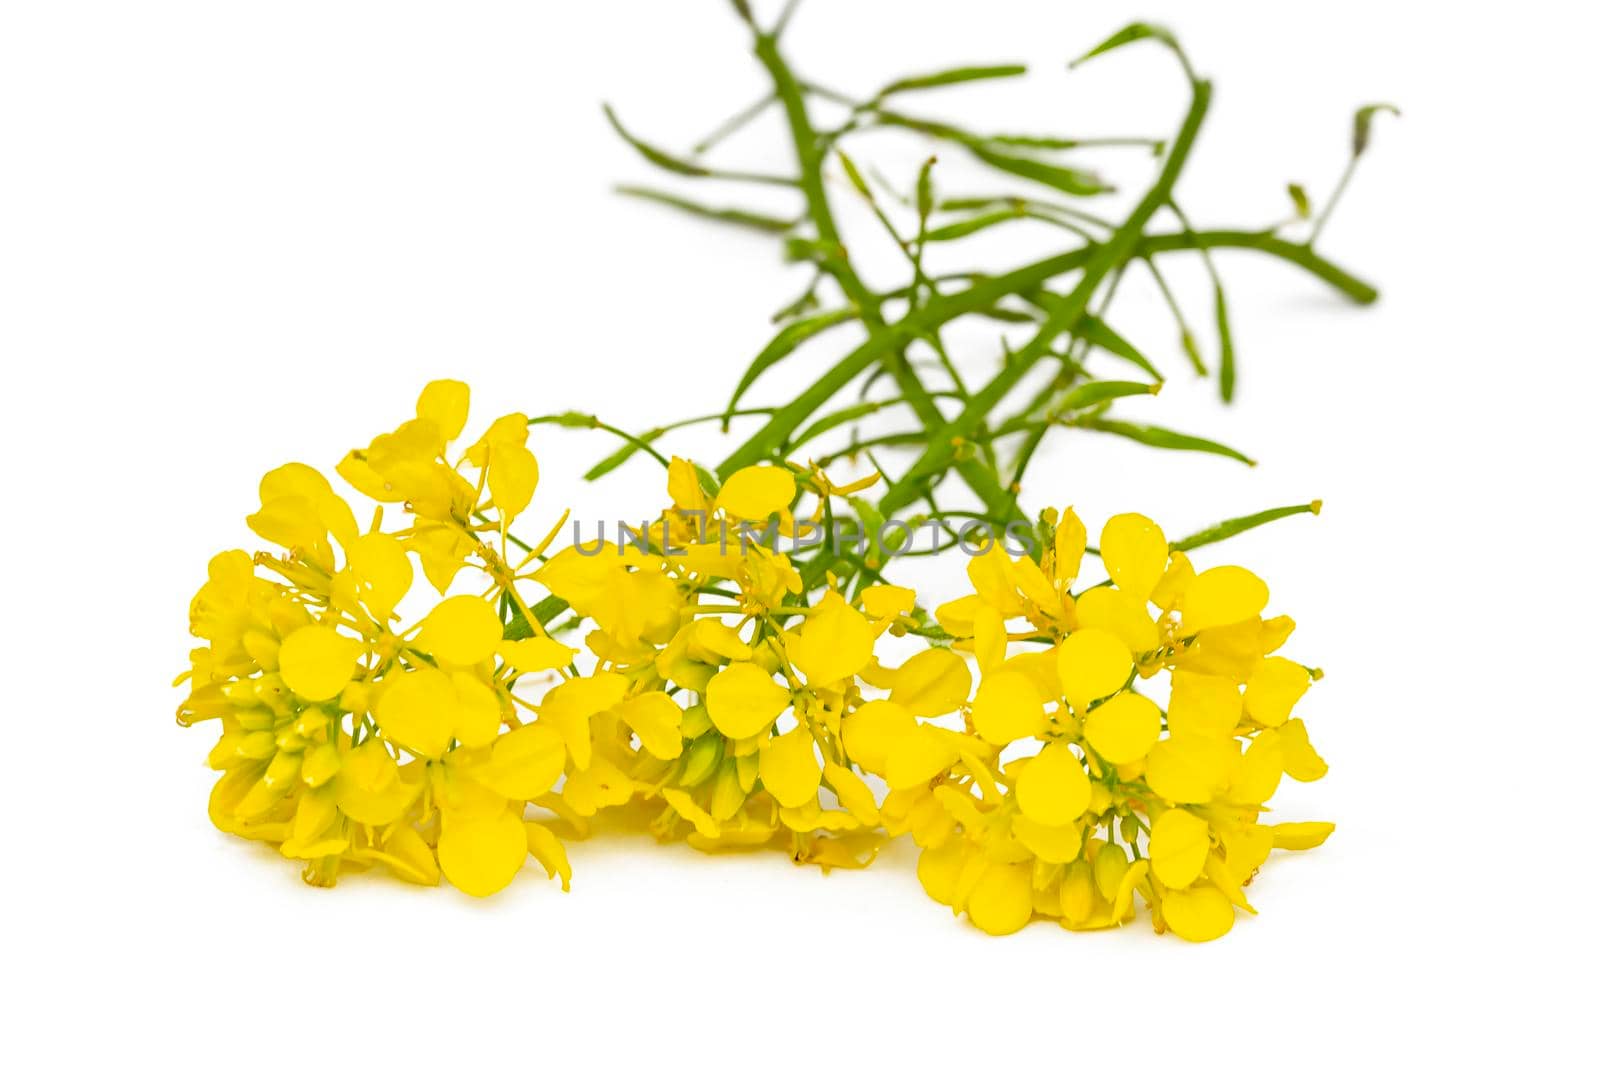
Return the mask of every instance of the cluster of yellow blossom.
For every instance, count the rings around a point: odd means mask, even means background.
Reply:
[[[821,473],[768,465],[740,470],[721,483],[682,458],[668,464],[669,507],[615,544],[593,541],[547,553],[566,516],[537,546],[515,540],[507,526],[529,506],[538,477],[523,415],[504,416],[452,463],[447,452],[467,421],[466,386],[436,381],[423,390],[415,419],[346,457],[338,471],[379,506],[367,533],[317,472],[295,464],[268,474],[251,529],[288,552],[218,555],[190,613],[198,637],[179,720],[221,719],[211,816],[222,830],[277,843],[285,856],[306,860],[306,881],[330,885],[342,869],[382,864],[403,877],[485,895],[507,886],[530,854],[566,885],[571,869],[551,823],[525,820],[528,803],[552,813],[563,835],[583,835],[602,811],[705,851],[774,846],[821,868],[865,866],[889,837],[908,833],[923,850],[917,871],[927,892],[990,933],[1010,933],[1040,915],[1077,930],[1122,925],[1146,899],[1156,928],[1201,941],[1227,932],[1250,879],[1273,848],[1309,848],[1324,839],[1331,823],[1267,824],[1259,820],[1284,774],[1308,782],[1325,771],[1293,709],[1316,673],[1275,654],[1294,626],[1286,617],[1264,618],[1266,585],[1237,566],[1196,571],[1147,518],[1121,514],[1107,523],[1098,548],[1110,580],[1073,594],[1087,539],[1074,513],[1046,514],[1038,561],[991,544],[967,565],[974,593],[940,607],[933,628],[908,587],[848,582],[778,549],[778,541],[872,481],[836,487]],[[585,656],[549,636],[522,591],[530,581],[546,589],[543,617],[583,620]],[[412,556],[441,600],[414,626],[402,627],[395,610],[413,582]],[[891,668],[876,655],[914,631],[932,642]],[[1160,677],[1167,682],[1166,710],[1133,686]],[[408,525],[383,533],[383,504],[399,505]],[[817,503],[809,521],[792,510],[809,494]]]
[[[1317,673],[1275,654],[1294,628],[1287,616],[1263,618],[1269,590],[1255,574],[1233,565],[1197,571],[1150,520],[1136,514],[1115,515],[1104,527],[1098,548],[1110,580],[1072,595],[1087,540],[1080,520],[1068,509],[1038,563],[992,551],[972,561],[968,572],[976,592],[939,608],[940,621],[976,659],[983,675],[959,732],[899,719],[899,737],[921,732],[926,759],[915,774],[936,773],[912,795],[891,795],[883,808],[924,846],[918,873],[928,893],[991,933],[1010,933],[1040,914],[1078,931],[1122,924],[1133,914],[1135,892],[1149,902],[1154,925],[1190,940],[1212,940],[1231,929],[1237,908],[1253,911],[1242,891],[1272,849],[1305,849],[1319,844],[1334,829],[1330,823],[1265,824],[1258,820],[1285,775],[1310,782],[1327,771],[1293,710]],[[1133,683],[1165,675],[1166,708],[1135,690]],[[1011,655],[1011,644],[1037,641],[1041,649]],[[1030,745],[1030,754],[1006,758],[1013,743]]]
[[[247,520],[252,530],[287,553],[228,551],[211,560],[208,580],[191,602],[191,630],[207,644],[193,651],[179,722],[220,719],[223,732],[209,759],[223,773],[210,799],[210,814],[219,829],[276,843],[286,857],[306,860],[305,881],[330,886],[343,868],[381,864],[405,879],[434,885],[442,874],[466,892],[485,896],[507,885],[531,852],[552,874],[570,875],[562,845],[548,827],[522,818],[527,802],[542,803],[567,769],[564,742],[549,724],[518,721],[517,679],[568,667],[573,652],[542,634],[507,642],[497,599],[517,604],[516,577],[493,540],[530,501],[538,478],[523,416],[501,418],[462,458],[477,474],[476,485],[444,458],[467,419],[467,389],[457,382],[435,382],[420,397],[416,418],[346,458],[338,468],[358,488],[385,503],[403,503],[412,522],[404,531],[383,532],[381,505],[364,533],[351,508],[313,468],[293,463],[270,472],[260,483],[261,508]],[[413,554],[442,599],[413,627],[400,627],[395,610],[414,584]],[[487,595],[444,595],[465,568],[487,577]]]

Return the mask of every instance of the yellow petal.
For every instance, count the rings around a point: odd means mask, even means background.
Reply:
[[[778,685],[766,671],[754,663],[733,663],[710,680],[706,690],[706,706],[713,723],[722,734],[733,739],[756,737],[767,729],[789,703],[790,693],[785,687]]]
[[[1231,930],[1235,917],[1234,907],[1222,891],[1211,885],[1202,885],[1195,888],[1171,891],[1161,896],[1161,915],[1167,926],[1180,937],[1193,942],[1204,942],[1219,938]]]
[[[357,822],[370,826],[385,826],[400,818],[416,796],[420,787],[402,777],[400,768],[381,741],[374,739],[357,746],[346,755],[339,773],[333,780],[334,797],[340,810]]]
[[[1013,837],[1037,857],[1047,863],[1069,863],[1077,858],[1081,850],[1082,832],[1075,822],[1069,822],[1060,826],[1047,826],[1020,814],[1012,818],[1011,830]]]
[[[1316,781],[1326,774],[1328,767],[1310,743],[1304,722],[1300,719],[1291,719],[1276,730],[1286,773],[1297,780],[1304,782]]]
[[[977,610],[984,604],[984,599],[977,594],[970,594],[939,606],[935,611],[936,618],[942,628],[956,638],[969,638],[973,636],[974,621]]]
[[[1101,586],[1084,591],[1076,600],[1077,621],[1080,628],[1103,630],[1114,635],[1134,652],[1147,652],[1160,646],[1160,637],[1154,620],[1150,617],[1146,601],[1125,590]]]
[[[967,572],[973,587],[982,601],[1005,617],[1021,614],[1026,606],[1017,592],[1017,578],[1015,565],[1002,544],[992,539],[985,542],[968,562]]]
[[[372,712],[387,738],[425,757],[435,758],[442,755],[451,738],[456,714],[456,688],[447,673],[431,668],[422,668],[399,676],[386,684]]]
[[[949,731],[927,724],[919,724],[912,730],[900,736],[887,756],[884,777],[891,789],[905,789],[924,784],[936,775],[948,770],[959,758],[959,751]]]
[[[1059,827],[1072,822],[1088,809],[1091,793],[1090,783],[1076,755],[1066,743],[1057,741],[1049,744],[1026,764],[1018,774],[1015,790],[1018,806],[1027,818],[1046,827]]]
[[[1005,661],[1009,640],[1005,620],[1000,611],[986,603],[975,613],[974,626],[973,650],[981,672],[986,674],[998,668]]]
[[[285,683],[300,697],[309,701],[322,701],[331,699],[339,694],[351,677],[363,647],[359,641],[342,636],[327,626],[303,626],[284,638],[279,650],[279,671]]]
[[[292,462],[274,469],[263,476],[259,484],[259,499],[263,505],[284,497],[302,497],[313,499],[332,494],[332,490],[328,481],[321,473],[304,463]]]
[[[917,867],[918,878],[929,897],[940,903],[960,909],[958,889],[962,872],[968,861],[969,851],[968,843],[962,837],[953,837],[938,848],[925,849],[919,857]]]
[[[839,764],[827,763],[823,771],[823,777],[838,798],[841,805],[859,820],[863,826],[876,826],[881,821],[876,800],[869,786],[853,772]]]
[[[895,703],[930,718],[947,714],[967,702],[971,687],[971,673],[964,660],[956,653],[946,648],[929,648],[915,654],[894,672],[890,699]]]
[[[1151,602],[1164,612],[1173,610],[1180,602],[1195,574],[1194,567],[1184,552],[1175,550],[1170,554],[1166,571],[1152,592],[1150,598]]]
[[[1009,863],[991,865],[973,887],[966,903],[968,917],[976,927],[992,935],[1004,935],[1016,932],[1028,923],[1033,914],[1032,863]]]
[[[391,828],[380,852],[373,854],[401,878],[422,885],[437,885],[441,876],[434,852],[418,832],[409,826],[402,824]]]
[[[745,468],[732,474],[723,485],[717,497],[717,505],[735,517],[754,520],[764,519],[773,513],[786,511],[795,494],[796,484],[792,473],[781,467],[766,466]]]
[[[387,620],[411,586],[414,574],[410,558],[399,541],[389,534],[369,533],[358,538],[349,547],[347,564],[358,584],[358,596],[379,622]]]
[[[915,590],[908,588],[889,585],[874,585],[862,590],[860,594],[863,608],[871,618],[890,618],[911,612],[915,608],[916,598]]]
[[[502,721],[502,706],[496,690],[468,672],[452,672],[451,678],[456,697],[455,708],[451,723],[451,734],[467,747],[478,747],[491,744],[499,732]]]
[[[980,737],[992,744],[1003,745],[1020,738],[1038,735],[1046,728],[1043,702],[1034,683],[1025,673],[1002,671],[985,678],[979,687],[972,706],[973,725]]]
[[[454,440],[461,433],[468,416],[470,396],[469,386],[459,381],[442,379],[429,382],[423,389],[417,401],[416,412],[419,418],[430,420],[437,428],[443,441],[448,442]]]
[[[1063,876],[1060,893],[1060,907],[1064,923],[1071,925],[1080,925],[1087,922],[1094,910],[1097,894],[1091,865],[1082,858],[1070,864]]]
[[[1281,742],[1274,731],[1266,730],[1257,735],[1250,743],[1242,758],[1235,765],[1227,793],[1228,802],[1240,805],[1253,806],[1266,804],[1277,790],[1284,772],[1284,762]]]
[[[532,673],[555,669],[563,669],[570,665],[575,654],[574,650],[549,637],[537,636],[515,641],[502,641],[499,646],[500,656],[511,668],[521,673]]]
[[[694,464],[683,458],[675,456],[670,461],[668,469],[668,493],[676,508],[686,511],[706,511],[704,491],[700,483]],[[700,521],[704,522],[707,516],[701,516]]]
[[[912,713],[898,703],[887,700],[869,701],[844,718],[842,730],[845,749],[850,759],[872,773],[881,776],[885,775],[888,756],[904,736],[912,732],[918,726]]]
[[[822,776],[822,768],[810,733],[801,727],[770,741],[760,754],[759,771],[762,783],[778,802],[785,807],[797,807],[815,799]]]
[[[1206,821],[1180,808],[1173,808],[1163,813],[1152,826],[1149,847],[1149,857],[1154,874],[1164,885],[1174,889],[1183,889],[1193,883],[1203,870],[1211,847],[1209,828]]]
[[[682,752],[682,736],[680,730],[682,710],[665,692],[653,691],[628,700],[619,705],[617,713],[639,738],[641,745],[646,751],[660,759],[676,759]]]
[[[639,785],[617,766],[602,756],[596,755],[587,768],[572,770],[567,776],[562,791],[563,799],[582,815],[591,815],[602,808],[619,806],[628,803]]]
[[[1077,577],[1086,547],[1086,528],[1070,506],[1064,511],[1056,527],[1054,545],[1054,578],[1066,587]]]
[[[1173,670],[1171,677],[1171,692],[1168,710],[1168,729],[1172,736],[1195,734],[1217,737],[1231,736],[1241,717],[1243,702],[1237,685],[1225,677],[1203,674],[1190,670]]]
[[[1268,589],[1264,582],[1248,570],[1235,566],[1219,566],[1197,574],[1190,583],[1182,601],[1183,632],[1190,633],[1240,623],[1258,616],[1268,602]]]
[[[383,503],[397,503],[404,500],[404,496],[390,487],[385,479],[375,471],[359,451],[352,451],[339,461],[335,469],[351,486],[364,495]]]
[[[1257,914],[1256,910],[1249,902],[1243,891],[1240,881],[1234,877],[1226,861],[1213,851],[1207,855],[1204,871],[1208,880],[1225,895],[1231,903],[1251,914]]]
[[[499,646],[503,627],[493,608],[485,601],[474,596],[459,595],[443,599],[424,619],[416,643],[422,650],[448,663],[463,666],[477,663],[491,656]]]
[[[590,766],[592,747],[590,720],[594,715],[612,708],[624,698],[629,682],[624,676],[616,672],[604,671],[589,677],[570,678],[548,692],[539,708],[539,719],[558,730],[575,766],[582,771]]]
[[[529,852],[529,842],[522,819],[516,813],[506,810],[491,816],[464,816],[448,812],[444,814],[438,846],[438,862],[444,874],[456,887],[473,896],[487,897],[508,885],[523,865]]]
[[[1168,544],[1159,526],[1143,515],[1128,513],[1112,517],[1102,530],[1100,550],[1108,573],[1118,588],[1131,594],[1143,602],[1148,600],[1165,569],[1168,555]]]
[[[571,868],[564,846],[551,830],[539,823],[525,822],[524,827],[528,851],[543,868],[549,878],[560,877],[563,892],[570,892]]]
[[[1297,851],[1314,848],[1322,844],[1335,828],[1335,824],[1330,822],[1294,822],[1272,825],[1274,848]]]
[[[808,617],[796,635],[788,639],[787,644],[793,663],[804,673],[808,685],[814,687],[829,686],[852,676],[871,660],[875,635],[871,623],[835,593],[829,593],[814,613]]]
[[[689,794],[679,789],[666,788],[661,791],[661,796],[677,814],[691,823],[698,833],[713,839],[720,836],[720,828],[717,822],[695,802]]]
[[[1084,629],[1073,632],[1061,645],[1057,657],[1057,672],[1062,691],[1071,706],[1081,710],[1096,700],[1118,690],[1128,681],[1133,665],[1133,658],[1126,644],[1113,634],[1098,629]]]
[[[1159,707],[1143,695],[1127,690],[1096,706],[1089,714],[1084,726],[1084,737],[1101,757],[1115,764],[1125,764],[1143,758],[1159,738],[1161,724]]]
[[[525,415],[517,413],[497,417],[476,443],[467,449],[465,455],[468,462],[481,469],[491,461],[491,453],[498,448],[525,445],[528,435],[528,421]]]
[[[1270,727],[1280,726],[1289,718],[1296,703],[1310,686],[1310,674],[1303,666],[1281,657],[1269,657],[1262,661],[1251,676],[1244,692],[1244,709],[1254,720]]]
[[[492,501],[504,520],[508,522],[525,509],[533,498],[539,479],[539,468],[534,454],[523,445],[502,445],[491,450],[487,481]]]
[[[560,778],[566,764],[566,750],[559,733],[551,726],[541,722],[523,726],[502,736],[494,743],[488,765],[477,770],[476,777],[483,783],[506,797],[529,801],[550,790]]]
[[[1225,786],[1238,755],[1236,746],[1228,740],[1197,735],[1188,735],[1160,740],[1151,750],[1147,758],[1145,777],[1150,787],[1160,796],[1173,804],[1202,804],[1211,802]]]

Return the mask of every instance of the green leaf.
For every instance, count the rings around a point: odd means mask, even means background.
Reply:
[[[885,402],[870,401],[850,406],[818,419],[812,423],[790,443],[790,451],[796,449],[803,443],[840,426],[878,411],[885,407]]]
[[[971,66],[949,69],[933,73],[903,78],[889,84],[876,95],[879,100],[897,93],[932,89],[975,81],[1009,78],[1026,74],[1027,66],[1019,64],[1005,64],[1003,65]]]
[[[1144,40],[1155,40],[1176,51],[1181,51],[1175,36],[1166,28],[1153,24],[1133,21],[1069,64],[1072,69],[1092,59],[1132,43]]]
[[[548,627],[555,618],[568,609],[567,602],[552,595],[544,598],[532,606],[531,610],[542,626]],[[503,628],[503,640],[519,640],[533,636],[534,630],[524,615],[512,605],[512,620]]]
[[[788,220],[735,208],[719,208],[706,205],[665,192],[644,187],[623,185],[616,187],[615,192],[620,195],[662,204],[695,216],[770,233],[785,233],[794,227],[796,220]]]
[[[1319,515],[1323,501],[1315,500],[1307,504],[1275,508],[1221,522],[1174,542],[1171,547],[1176,550],[1185,551],[1223,541],[1256,527],[1284,518],[1301,514]]]
[[[1091,172],[1056,165],[1028,157],[1001,152],[978,144],[966,144],[967,149],[979,159],[993,167],[1042,184],[1074,196],[1087,196],[1113,192],[1113,187],[1101,181],[1099,177]]]
[[[981,136],[948,124],[913,117],[899,113],[880,109],[875,113],[882,124],[909,129],[958,144],[980,160],[995,168],[1075,196],[1095,195],[1115,191],[1091,172],[1061,166],[1028,156],[1001,150],[998,140]]]
[[[1356,111],[1354,118],[1352,141],[1352,156],[1357,157],[1362,155],[1370,143],[1371,128],[1373,120],[1377,114],[1386,112],[1399,118],[1401,112],[1394,106],[1383,102],[1362,107]]]
[[[956,240],[999,224],[1028,217],[1021,210],[1007,209],[979,215],[930,230],[925,234],[925,240],[931,242]]]
[[[1154,426],[1099,419],[1084,419],[1073,424],[1083,428],[1117,435],[1151,447],[1173,450],[1209,453],[1233,459],[1251,466],[1255,466],[1255,461],[1230,447],[1214,441]]]
[[[608,120],[618,135],[647,160],[655,165],[671,172],[686,176],[697,177],[707,177],[713,173],[710,169],[700,165],[671,155],[662,150],[635,137],[623,126],[612,108],[609,104],[603,104],[603,110]]]
[[[1070,391],[1056,406],[1059,411],[1083,410],[1122,397],[1138,395],[1152,395],[1160,393],[1161,382],[1151,383],[1110,380],[1084,382]]]
[[[1075,333],[1090,343],[1142,369],[1157,382],[1164,381],[1163,377],[1153,364],[1129,342],[1102,320],[1095,316],[1086,314],[1081,317]]]
[[[619,467],[641,449],[635,442],[625,442],[623,445],[590,468],[583,476],[585,481],[595,481]],[[642,442],[652,442],[663,435],[660,429],[653,429],[637,435]]]
[[[720,490],[720,484],[715,474],[698,463],[692,463],[699,485],[708,498],[714,500]]]
[[[757,354],[738,384],[726,408],[730,413],[748,388],[768,369],[788,356],[807,340],[830,328],[858,317],[856,309],[833,310],[789,323]]]

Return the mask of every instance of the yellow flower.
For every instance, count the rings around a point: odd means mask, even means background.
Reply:
[[[925,849],[918,873],[929,894],[989,933],[1009,933],[1042,915],[1078,931],[1120,925],[1146,900],[1155,927],[1191,940],[1210,940],[1230,930],[1237,910],[1253,911],[1243,891],[1272,848],[1315,847],[1333,824],[1259,824],[1284,774],[1309,782],[1326,771],[1294,712],[1314,673],[1274,653],[1293,628],[1288,619],[1263,619],[1267,586],[1245,569],[1226,565],[1197,573],[1150,519],[1132,514],[1112,517],[1101,533],[1100,553],[1111,581],[1074,595],[1068,588],[1084,552],[1082,527],[1069,509],[1061,519],[1039,569],[991,550],[968,567],[975,593],[943,607],[938,616],[976,657],[983,675],[968,712],[971,731],[993,747],[993,758],[969,769],[977,753],[938,743],[897,703],[868,704],[847,743],[891,780],[884,821],[894,832],[910,832]],[[1166,709],[1135,687],[1160,672],[1171,678]],[[917,671],[905,694],[927,692],[939,674],[930,666]],[[894,781],[894,766],[915,759],[925,784]],[[1048,640],[1050,650],[1012,653],[1012,644]],[[1008,759],[1011,744],[1037,745],[1032,753]]]
[[[500,420],[471,451],[486,497],[444,460],[444,446],[459,435],[467,418],[467,391],[457,382],[433,382],[422,392],[415,419],[340,465],[347,477],[380,500],[403,501],[417,517],[408,528],[383,533],[381,507],[366,533],[323,476],[304,464],[289,464],[265,475],[251,529],[286,552],[219,554],[191,607],[191,630],[205,643],[192,653],[180,723],[217,719],[223,730],[209,763],[224,774],[211,795],[211,818],[223,831],[275,843],[286,857],[303,860],[308,883],[331,886],[343,871],[379,865],[408,880],[433,884],[443,875],[469,893],[485,895],[507,884],[530,852],[565,885],[571,874],[560,845],[545,827],[523,821],[527,802],[559,805],[549,793],[586,745],[541,721],[515,687],[523,677],[570,664],[572,651],[543,635],[508,641],[495,601],[510,601],[522,617],[531,617],[515,583],[523,579],[489,540],[529,503],[537,470],[522,456],[526,419]],[[448,596],[409,629],[394,614],[413,582],[412,552],[438,588],[448,587],[470,556],[486,579],[479,593]]]
[[[539,476],[523,415],[504,415],[459,449],[471,410],[467,386],[447,379],[424,388],[413,418],[344,457],[338,471],[379,505],[365,524],[313,467],[291,463],[266,474],[249,527],[275,550],[218,554],[189,610],[194,636],[180,723],[218,722],[210,816],[221,830],[274,844],[317,886],[376,865],[408,880],[488,896],[510,885],[531,856],[567,889],[572,871],[554,825],[581,836],[595,824],[642,827],[708,852],[772,846],[820,868],[866,866],[889,837],[908,834],[922,850],[917,875],[928,894],[990,934],[1009,934],[1042,917],[1075,931],[1120,927],[1145,908],[1155,929],[1200,942],[1222,936],[1251,905],[1244,891],[1273,851],[1317,848],[1333,830],[1331,822],[1263,822],[1285,778],[1312,782],[1327,772],[1298,713],[1319,673],[1279,653],[1295,626],[1286,616],[1267,616],[1267,584],[1238,565],[1197,569],[1145,515],[1113,515],[1099,535],[1106,582],[1083,578],[1088,532],[1071,509],[1044,514],[1038,561],[990,544],[965,567],[973,592],[939,607],[934,628],[911,588],[877,583],[876,567],[826,552],[792,559],[780,543],[876,478],[835,486],[819,467],[753,466],[718,480],[680,457],[667,462],[667,506],[619,545],[601,540],[547,552],[566,517],[533,546],[512,535],[508,525],[531,508]],[[437,596],[419,613],[410,612],[417,567]],[[524,595],[530,581],[549,591],[538,613]],[[557,640],[563,611],[582,637]],[[913,634],[933,639],[928,648],[903,649]],[[530,822],[529,804],[555,816]]]

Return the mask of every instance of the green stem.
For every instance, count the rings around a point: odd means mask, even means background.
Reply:
[[[804,91],[780,53],[775,34],[757,34],[755,54],[767,71],[785,113],[800,170],[799,181],[819,242],[830,247],[844,248],[831,208],[821,174],[825,149],[809,119]],[[887,338],[878,354],[900,391],[931,435],[946,423],[936,404],[904,356],[915,334],[907,336],[892,329],[882,316],[880,299],[864,284],[843,255],[831,255],[821,264],[859,310],[870,339]],[[1002,491],[995,473],[976,461],[965,460],[955,464],[958,471],[980,498],[995,499]],[[731,470],[719,469],[719,475],[725,477]]]
[[[1008,395],[1032,366],[1049,351],[1050,342],[1060,333],[1074,330],[1103,279],[1115,268],[1136,253],[1144,229],[1156,211],[1170,200],[1172,188],[1186,161],[1205,116],[1210,100],[1210,84],[1197,80],[1187,115],[1155,183],[1109,240],[1095,249],[1072,292],[1054,310],[1034,338],[1014,354],[1006,366],[968,403],[964,411],[932,437],[927,450],[895,488],[886,493],[879,507],[886,518],[915,498],[919,485],[950,464],[959,440],[977,432],[992,410]],[[1014,496],[1006,489],[1003,497],[980,493],[986,505],[998,516],[1016,508]]]

